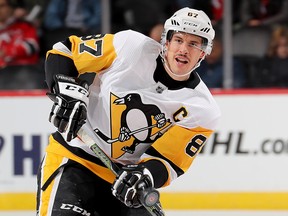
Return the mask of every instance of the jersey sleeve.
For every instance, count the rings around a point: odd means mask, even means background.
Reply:
[[[66,57],[72,59],[79,74],[82,74],[88,72],[93,72],[97,73],[110,67],[117,55],[113,43],[114,35],[110,34],[103,35],[99,34],[100,35],[95,35],[87,36],[83,37],[71,36],[65,41],[59,42],[54,45],[52,50],[48,51],[47,57],[51,54],[58,54]]]
[[[186,172],[192,164],[196,156],[200,152],[204,145],[206,141],[211,135],[214,131],[212,130],[200,127],[188,129],[177,125],[174,125],[165,133],[158,139],[152,145],[147,151],[141,162],[146,162],[152,159],[153,160],[158,159],[165,165],[166,170],[162,170],[165,176],[167,169],[168,175],[166,178],[166,182],[161,187],[166,186],[170,184],[173,180],[177,178]]]

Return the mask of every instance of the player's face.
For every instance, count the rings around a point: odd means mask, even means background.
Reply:
[[[175,74],[180,76],[169,75],[176,80],[187,80],[191,74],[188,74],[199,60],[201,58],[206,54],[201,49],[202,42],[202,38],[198,36],[190,34],[178,32],[174,33],[171,40],[167,42],[166,60],[171,71]],[[181,76],[181,75],[187,74],[187,76]]]

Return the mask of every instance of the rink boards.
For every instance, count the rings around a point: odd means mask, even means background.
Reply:
[[[287,133],[288,111],[288,90],[259,90],[253,91],[218,91],[213,92],[222,112],[222,117],[219,127],[206,144],[204,149],[198,156],[187,174],[175,181],[169,187],[162,189],[161,200],[165,209],[219,209],[278,210],[288,210],[288,174],[286,167],[288,163],[288,138]],[[0,210],[35,210],[36,173],[47,143],[49,133],[56,129],[48,123],[48,116],[52,103],[41,90],[40,92],[11,92],[1,93],[0,99],[1,109],[0,117],[1,121],[0,140]]]

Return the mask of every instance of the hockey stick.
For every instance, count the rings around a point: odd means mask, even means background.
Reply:
[[[109,137],[108,137],[98,129],[96,129],[98,128],[94,129],[95,133],[103,140],[108,143],[111,144],[115,142],[119,141],[119,138],[110,139]],[[134,130],[129,132],[129,136],[134,135],[134,134],[142,132],[152,128],[157,127],[157,123],[146,127],[140,128]],[[167,122],[170,123],[170,119],[167,119]]]
[[[100,130],[96,129],[94,130],[97,135],[106,142],[110,144],[115,143],[113,142],[119,141],[119,138],[111,139],[102,133]],[[155,124],[153,125],[137,129],[130,132],[129,131],[129,136],[134,135],[134,134],[142,132],[151,128],[153,128],[157,126],[157,124]]]
[[[84,143],[88,145],[89,147],[95,154],[106,166],[108,168],[118,177],[120,169],[110,158],[98,145],[95,140],[98,140],[91,125],[90,125],[88,121],[85,125],[84,124],[80,130],[79,129],[78,135]],[[143,189],[138,192],[138,198],[141,203],[148,211],[151,215],[152,216],[165,216],[164,212],[162,209],[159,199],[159,193],[156,189],[152,188],[140,188]]]

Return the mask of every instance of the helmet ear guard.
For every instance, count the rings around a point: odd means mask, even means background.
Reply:
[[[205,38],[204,37],[205,42],[204,47],[206,48],[204,48],[206,55],[210,55],[212,51],[213,45],[213,41],[208,42],[210,41],[208,40]]]
[[[164,26],[164,30],[161,37],[161,43],[163,47],[165,47],[166,42],[168,39],[170,31],[177,31],[195,35],[204,38],[205,44],[204,42],[203,50],[207,56],[211,53],[213,44],[212,42],[215,36],[215,32],[212,26],[211,22],[209,18],[203,11],[199,10],[191,9],[186,7],[179,10],[174,13],[173,16],[166,20]]]

